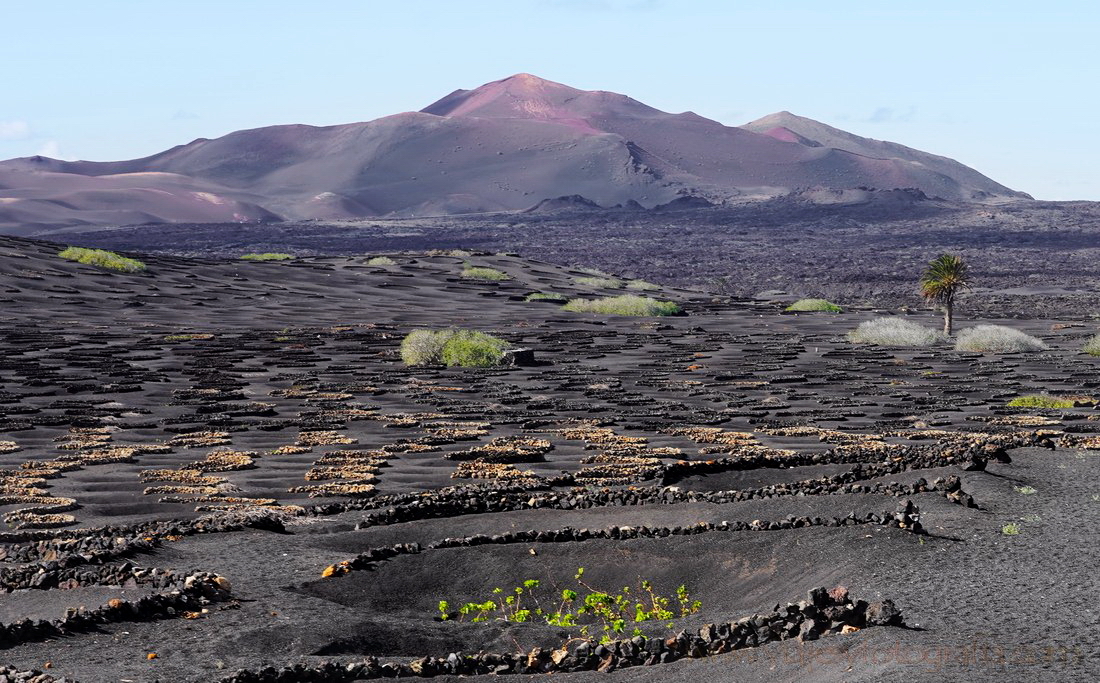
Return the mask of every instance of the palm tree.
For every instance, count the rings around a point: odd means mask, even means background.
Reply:
[[[942,307],[944,314],[944,334],[949,336],[952,334],[954,302],[957,294],[962,290],[970,287],[967,264],[959,257],[951,254],[943,254],[931,261],[920,281],[921,295],[933,305]]]

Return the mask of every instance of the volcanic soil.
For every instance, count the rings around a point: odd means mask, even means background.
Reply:
[[[0,237],[0,509],[6,528],[1,535],[0,660],[16,671],[43,670],[41,681],[242,681],[270,666],[302,665],[278,680],[305,681],[327,662],[414,662],[429,655],[550,651],[577,634],[549,626],[439,618],[438,601],[460,604],[533,579],[566,586],[580,566],[589,585],[615,587],[647,580],[665,594],[683,584],[702,607],[672,624],[644,624],[647,637],[662,639],[799,603],[814,588],[845,586],[853,599],[897,605],[902,619],[675,659],[668,663],[553,674],[566,680],[1089,681],[1100,675],[1100,616],[1096,610],[1100,455],[1097,362],[1080,348],[1095,331],[1075,319],[965,319],[961,324],[1004,323],[1044,339],[1050,349],[1034,354],[974,354],[943,347],[900,349],[853,345],[845,334],[862,321],[886,313],[936,327],[935,315],[848,307],[844,313],[784,314],[782,303],[667,286],[641,293],[681,304],[684,315],[656,318],[569,313],[552,301],[526,301],[532,292],[591,298],[625,290],[592,288],[589,272],[508,254],[391,252],[392,265],[370,265],[371,254],[302,257],[275,263],[146,254],[144,273],[119,273],[60,259],[56,243]],[[452,326],[486,330],[534,353],[535,364],[482,369],[404,366],[397,348],[410,329]],[[1075,407],[1056,410],[1006,407],[1010,398],[1034,392],[1074,396]],[[143,613],[127,605],[199,595],[203,604]],[[499,283],[460,277],[466,264],[495,268],[510,276]],[[93,623],[65,620],[83,609],[109,616]],[[29,619],[66,625],[61,632],[19,624]]]

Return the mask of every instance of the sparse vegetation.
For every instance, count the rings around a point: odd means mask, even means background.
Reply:
[[[639,279],[629,281],[626,285],[627,289],[642,291],[653,291],[662,289],[660,285]]]
[[[821,312],[838,313],[844,310],[839,306],[824,299],[818,299],[808,298],[798,300],[787,307],[784,311],[791,312]]]
[[[609,278],[615,277],[613,275],[602,270],[596,268],[580,266],[575,266],[574,270],[591,276]]]
[[[579,285],[599,289],[618,289],[623,286],[623,282],[619,279],[608,277],[602,277],[591,276],[587,277],[580,277],[574,278],[575,283]]]
[[[889,317],[881,317],[862,323],[848,334],[849,339],[852,343],[885,346],[908,347],[923,347],[930,346],[945,339],[940,333],[905,319]]]
[[[63,258],[85,264],[127,273],[140,272],[146,270],[146,266],[142,261],[121,256],[113,252],[99,249],[93,249],[78,247],[68,247],[57,255]]]
[[[1009,407],[1030,408],[1051,409],[1066,409],[1073,408],[1075,404],[1073,400],[1064,398],[1056,397],[1044,394],[1032,394],[1017,397],[1009,401],[1006,405]]]
[[[490,281],[500,281],[509,280],[510,276],[503,272],[497,269],[489,267],[478,267],[467,264],[461,273],[462,278]]]
[[[214,335],[207,333],[182,333],[178,334],[173,334],[164,336],[164,341],[171,342],[214,339]]]
[[[579,298],[569,300],[563,307],[566,311],[585,313],[597,313],[611,315],[638,316],[664,316],[675,315],[681,311],[680,306],[674,302],[651,299],[635,295],[623,295],[592,300]]]
[[[667,628],[673,628],[672,620],[697,613],[703,604],[699,601],[692,599],[685,585],[678,586],[673,596],[660,595],[649,580],[639,580],[635,587],[625,586],[618,591],[593,588],[583,578],[585,568],[579,568],[574,576],[575,588],[546,588],[541,580],[529,579],[509,590],[494,588],[485,600],[466,602],[453,611],[450,601],[440,599],[438,606],[441,621],[468,620],[474,623],[485,623],[498,621],[519,623],[540,622],[567,630],[586,638],[598,635],[601,642],[605,643],[625,634],[636,636],[643,635],[639,625],[649,622],[664,622]]]
[[[240,257],[242,260],[257,261],[276,261],[289,260],[294,258],[293,254],[268,252],[266,253],[251,253],[245,254]]]
[[[997,325],[980,325],[960,331],[955,348],[958,351],[1002,353],[1031,352],[1046,350],[1047,346],[1042,340],[1009,327]]]
[[[437,330],[417,329],[409,333],[403,340],[400,347],[400,354],[404,364],[412,366],[442,364],[442,348],[452,334],[453,330]]]
[[[1087,340],[1083,347],[1083,351],[1088,354],[1094,356],[1100,356],[1100,334],[1096,335]]]
[[[376,256],[367,260],[366,264],[370,266],[391,266],[396,265],[396,262],[391,258],[387,256]]]
[[[508,346],[507,342],[499,338],[474,330],[456,330],[452,336],[445,343],[442,350],[442,362],[448,366],[475,367],[492,367],[499,364],[504,350]]]
[[[1017,493],[1024,495],[1032,495],[1037,493],[1037,489],[1033,487],[1025,485],[1026,486],[1015,486],[1014,489]]]
[[[1020,528],[1018,524],[1014,523],[1008,523],[1002,526],[1002,534],[1007,535],[1015,536],[1020,534]]]
[[[951,336],[953,327],[954,304],[957,296],[961,291],[970,287],[970,283],[967,264],[959,257],[951,254],[942,254],[930,263],[920,282],[920,290],[923,297],[931,304],[942,308],[944,313],[944,336]]]
[[[556,301],[563,302],[567,300],[565,295],[557,293],[551,293],[537,292],[529,294],[525,297],[525,301]]]
[[[403,362],[411,366],[443,364],[449,366],[476,367],[490,367],[498,365],[508,344],[504,340],[478,331],[459,329],[435,330],[418,329],[411,332],[402,341],[400,352]]]

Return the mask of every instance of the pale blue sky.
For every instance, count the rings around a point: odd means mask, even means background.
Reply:
[[[525,71],[579,88],[617,91],[669,112],[689,110],[734,126],[784,108],[867,137],[890,140],[954,158],[1011,187],[1045,199],[1100,199],[1100,90],[1100,2],[883,1],[591,0],[427,0],[383,1],[117,0],[2,0],[0,8],[0,159],[39,153],[70,159],[112,160],[144,156],[199,137],[215,137],[238,129],[285,123],[331,124],[361,121],[423,107],[449,92]]]

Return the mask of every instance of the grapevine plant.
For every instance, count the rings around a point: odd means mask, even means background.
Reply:
[[[673,627],[671,620],[697,613],[702,605],[700,601],[692,599],[685,585],[680,585],[672,596],[665,597],[657,592],[650,581],[640,579],[634,588],[625,585],[619,592],[594,589],[584,580],[583,566],[573,576],[577,588],[545,589],[539,579],[528,579],[509,591],[497,586],[486,600],[466,602],[453,611],[450,601],[441,600],[438,605],[441,620],[468,620],[474,623],[497,621],[523,623],[540,621],[549,625],[571,630],[585,638],[593,637],[595,631],[599,634],[600,642],[605,643],[627,632],[628,627],[632,627],[631,636],[642,635],[639,623],[666,621],[669,628]]]

